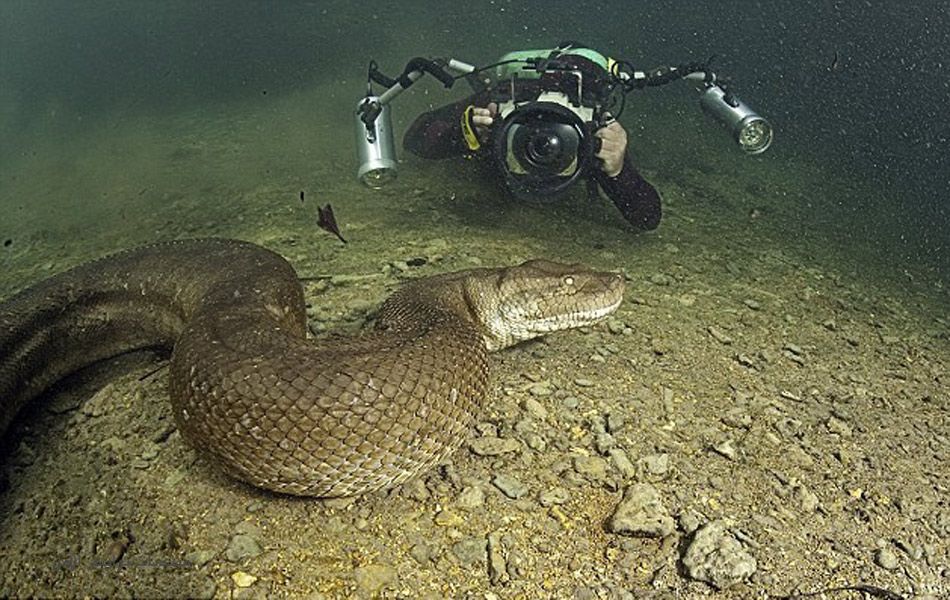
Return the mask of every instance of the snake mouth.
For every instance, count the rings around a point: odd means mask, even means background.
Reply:
[[[533,320],[528,328],[533,333],[539,335],[565,329],[588,326],[601,321],[618,309],[623,300],[623,281],[618,276],[617,283],[609,287],[605,303],[590,307],[582,307]]]
[[[595,323],[600,321],[608,316],[620,307],[623,301],[622,290],[621,291],[613,302],[602,307],[591,309],[583,312],[579,315],[579,319],[588,321],[590,323]]]

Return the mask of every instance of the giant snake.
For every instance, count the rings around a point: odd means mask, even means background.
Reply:
[[[488,352],[554,331],[591,324],[606,317],[620,305],[624,287],[621,275],[540,260],[502,268],[479,268],[411,280],[381,304],[374,328],[357,336],[332,335],[320,340],[308,339],[304,293],[293,267],[279,255],[254,244],[231,240],[207,239],[160,243],[125,251],[65,271],[22,291],[0,304],[0,435],[5,433],[19,409],[65,376],[95,362],[141,348],[170,348],[169,389],[175,420],[185,440],[229,474],[258,487],[289,494],[328,497],[359,494],[394,486],[437,464],[462,444],[490,395]]]

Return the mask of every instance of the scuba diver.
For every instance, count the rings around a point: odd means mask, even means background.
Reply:
[[[460,101],[420,115],[409,128],[404,138],[404,149],[429,160],[467,155],[491,161],[494,148],[489,142],[499,123],[499,100],[509,93],[510,82],[499,80],[494,88],[477,92]],[[654,230],[661,220],[661,201],[657,190],[641,176],[627,151],[627,134],[622,125],[607,113],[605,123],[594,131],[596,151],[593,155],[598,163],[586,175],[615,205],[627,221],[639,230]],[[567,49],[558,55],[559,68],[548,71],[535,79],[525,79],[516,92],[525,98],[540,97],[541,92],[561,92],[570,100],[577,96],[577,72],[582,79],[584,91],[596,94],[605,92],[609,84],[605,58],[598,54]],[[557,120],[552,128],[544,128],[538,118],[535,128],[524,142],[526,159],[538,165],[555,164],[570,152],[570,129],[561,127]],[[514,189],[516,195],[551,197],[557,192],[540,186],[530,194],[525,193],[522,185]],[[477,138],[477,144],[472,143],[472,132]]]
[[[404,138],[405,149],[423,158],[472,157],[478,163],[494,166],[509,191],[517,198],[547,200],[559,197],[580,181],[587,181],[589,193],[598,189],[612,201],[629,223],[639,230],[655,230],[661,218],[660,194],[641,176],[627,150],[627,133],[616,119],[623,113],[629,91],[664,85],[682,79],[698,83],[702,110],[726,127],[739,147],[749,155],[764,152],[772,142],[773,131],[769,123],[736,97],[729,83],[710,70],[710,62],[659,67],[647,72],[635,70],[629,62],[613,59],[578,43],[565,42],[552,49],[511,52],[495,63],[480,68],[452,59],[412,58],[395,80],[381,73],[374,60],[370,62],[366,94],[356,109],[356,137],[360,164],[356,175],[366,186],[379,189],[397,175],[390,107],[393,100],[426,73],[436,77],[448,88],[464,77],[474,90],[466,99],[421,114],[411,125]],[[372,92],[373,82],[387,88],[378,96]]]

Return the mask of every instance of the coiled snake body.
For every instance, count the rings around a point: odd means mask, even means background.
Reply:
[[[23,291],[0,305],[0,434],[4,433],[18,410],[60,378],[95,361],[144,347],[172,348],[168,385],[176,421],[185,439],[230,474],[256,486],[283,493],[327,497],[359,494],[395,485],[437,463],[460,445],[489,394],[488,352],[555,330],[590,324],[612,312],[622,300],[623,282],[619,275],[545,261],[531,261],[515,267],[471,270],[414,280],[393,294],[380,308],[376,329],[361,336],[332,336],[317,343],[307,339],[304,295],[293,268],[280,255],[246,242],[208,239],[163,243],[122,252],[69,270]]]

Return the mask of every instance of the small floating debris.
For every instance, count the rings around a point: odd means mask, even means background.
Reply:
[[[322,207],[318,207],[318,214],[317,225],[321,228],[335,235],[345,244],[347,242],[341,234],[334,215],[331,205],[329,203]]]

